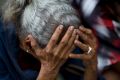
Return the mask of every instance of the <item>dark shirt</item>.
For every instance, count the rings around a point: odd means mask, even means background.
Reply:
[[[28,69],[24,71],[22,70],[21,69],[17,61],[19,60],[17,60],[19,53],[19,47],[17,39],[15,32],[15,29],[13,24],[11,23],[4,28],[2,27],[4,26],[0,20],[0,80],[35,80],[37,76],[38,72],[37,72],[33,70]]]

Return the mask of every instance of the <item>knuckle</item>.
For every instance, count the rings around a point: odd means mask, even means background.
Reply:
[[[47,53],[51,53],[51,50],[49,49],[45,49],[46,54]]]
[[[36,53],[36,57],[37,55],[39,58],[40,54],[41,53]]]
[[[91,35],[92,34],[92,30],[90,29],[88,29],[88,31]]]
[[[64,45],[68,45],[68,42],[66,41],[61,41],[61,44]]]
[[[37,52],[36,53],[35,55],[38,57],[41,57],[41,52],[39,51]]]
[[[53,43],[57,41],[54,37],[53,39],[51,39],[52,44]]]
[[[58,56],[55,52],[54,57],[57,57],[58,59]]]
[[[79,41],[75,41],[75,43],[76,45],[81,46],[81,42]]]

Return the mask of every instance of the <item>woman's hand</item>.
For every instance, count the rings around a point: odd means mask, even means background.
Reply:
[[[73,26],[69,27],[67,31],[60,42],[59,43],[58,45],[57,43],[63,30],[63,26],[59,26],[54,33],[51,38],[50,41],[49,41],[47,46],[43,49],[39,48],[39,46],[38,46],[36,41],[32,38],[31,38],[32,40],[31,45],[34,50],[36,54],[34,54],[38,57],[36,58],[39,59],[41,63],[41,66],[40,77],[38,77],[38,80],[40,79],[43,80],[54,80],[53,77],[54,79],[59,70],[61,66],[65,63],[69,56],[69,54],[71,50],[73,45],[74,45],[74,41],[76,37],[76,31]],[[49,79],[47,78],[50,77]]]
[[[82,43],[79,39],[78,41],[78,36],[75,41],[76,42],[74,42],[76,46],[77,46],[83,50],[83,54],[73,54],[75,53],[70,54],[70,56],[71,58],[82,59],[84,63],[86,68],[85,67],[84,80],[97,80],[97,58],[96,54],[97,42],[96,37],[95,37],[90,29],[87,29],[83,27],[80,27],[78,31],[77,30],[77,35],[78,33],[79,37],[82,41]]]
[[[76,39],[74,43],[75,45],[79,47],[79,48],[83,50],[83,54],[73,54],[75,53],[70,54],[70,58],[82,59],[85,63],[86,65],[89,64],[87,65],[93,64],[97,64],[96,50],[97,48],[97,42],[96,38],[93,34],[91,30],[83,27],[80,27],[77,31],[77,33],[79,37],[82,41],[82,43],[79,39],[78,41],[78,36]]]

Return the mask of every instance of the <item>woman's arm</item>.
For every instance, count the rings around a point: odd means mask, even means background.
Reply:
[[[38,46],[36,41],[35,40],[31,35],[29,35],[29,39],[28,39],[30,42],[32,48],[34,52],[31,53],[36,53],[33,55],[37,57],[36,58],[40,61],[41,65],[41,68],[39,74],[37,78],[37,80],[55,80],[59,72],[61,66],[65,63],[69,56],[69,52],[71,51],[73,44],[74,46],[74,41],[76,37],[76,29],[75,31],[73,26],[69,27],[67,31],[59,43],[60,44],[57,44],[61,33],[62,33],[63,27],[64,26],[59,26],[54,33],[51,38],[46,47],[42,49],[43,48],[39,48],[39,46]]]
[[[77,46],[83,50],[83,54],[73,54],[75,53],[69,55],[71,56],[69,57],[73,58],[82,59],[84,63],[85,67],[85,69],[84,80],[97,80],[97,57],[96,53],[97,43],[96,37],[95,37],[90,29],[87,29],[83,27],[80,27],[78,31],[77,32],[78,35],[80,39],[79,41],[77,37],[75,41],[76,42],[74,42],[76,46]],[[83,41],[80,41],[81,40]]]

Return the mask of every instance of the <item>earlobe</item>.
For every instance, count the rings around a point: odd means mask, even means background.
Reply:
[[[36,58],[37,58],[36,55],[36,50],[37,46],[36,48],[37,42],[35,42],[35,40],[32,35],[28,35],[25,39],[24,37],[24,41],[23,39],[20,46],[26,53],[28,53],[32,55]],[[33,47],[33,43],[34,45],[36,47]],[[39,47],[38,46],[38,48],[39,48]]]
[[[25,39],[26,51],[26,52],[32,54],[35,58],[36,56],[36,55],[39,49],[39,52],[41,50],[35,38],[30,34],[31,35],[28,35]]]
[[[25,52],[30,53],[32,51],[31,48],[31,38],[29,36],[29,35],[23,40],[22,40],[21,44],[22,42],[21,48],[24,49]]]
[[[39,50],[39,46],[35,38],[30,34],[25,38],[25,43],[28,48],[29,46],[29,49],[33,52],[34,51],[35,52],[38,48]]]
[[[31,42],[31,38],[29,37],[32,35],[28,35],[25,39],[25,41],[26,43]]]

